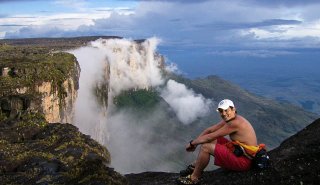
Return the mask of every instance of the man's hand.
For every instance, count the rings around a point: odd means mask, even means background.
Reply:
[[[194,145],[192,144],[193,140],[192,140],[187,144],[186,149],[187,152],[191,152],[195,151],[195,150],[197,146],[198,145]]]

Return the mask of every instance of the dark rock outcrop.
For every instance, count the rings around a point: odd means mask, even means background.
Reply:
[[[83,134],[74,126],[70,124],[66,124],[54,123],[48,124],[42,114],[22,114],[19,119],[10,119],[0,122],[0,184],[78,184],[82,184],[86,185],[91,184],[119,184],[117,185],[128,184],[125,178],[108,166],[110,159],[110,155],[106,148],[102,146],[88,136]]]
[[[203,184],[210,185],[219,184],[228,185],[247,185],[251,184],[268,185],[278,184],[287,185],[295,185],[318,184],[320,181],[320,134],[320,118],[296,134],[286,140],[277,148],[269,152],[271,160],[271,167],[268,169],[260,171],[256,170],[251,170],[247,172],[235,172],[218,169],[219,170],[205,172],[203,176]],[[126,175],[130,185],[171,185],[175,184],[175,180],[179,175],[176,173],[148,172],[138,174],[130,174]]]

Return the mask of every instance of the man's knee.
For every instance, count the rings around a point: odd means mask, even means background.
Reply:
[[[214,152],[216,143],[215,142],[213,143],[206,143],[201,145],[201,150],[207,153],[213,154]]]

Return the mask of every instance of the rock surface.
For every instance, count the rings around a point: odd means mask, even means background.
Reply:
[[[126,174],[125,178],[106,165],[111,160],[107,150],[89,137],[80,133],[77,128],[69,124],[47,124],[42,116],[29,114],[21,116],[22,120],[8,120],[0,123],[0,182],[3,184],[114,184],[149,185],[173,185],[178,175],[177,173],[153,172],[146,172],[138,174]],[[319,142],[320,136],[320,118],[301,131],[283,142],[279,147],[269,152],[271,159],[271,168],[262,171],[254,170],[246,172],[233,172],[220,169],[213,171],[206,171],[203,176],[203,184],[211,185],[216,184],[235,184],[239,185],[256,184],[263,184],[267,185],[272,184],[317,184],[320,180],[320,146]]]
[[[318,184],[320,181],[320,143],[319,145],[320,137],[319,133],[320,131],[320,119],[318,119],[296,134],[287,139],[277,148],[269,152],[271,160],[271,167],[268,169],[260,171],[256,170],[251,170],[247,172],[233,172],[220,169],[213,171],[208,171],[203,174],[203,184],[208,185],[230,185],[234,184],[239,185],[247,185],[251,184],[268,185],[278,184],[289,185],[295,185]],[[179,175],[176,173],[150,172],[144,172],[146,173],[134,174],[127,174],[126,176],[130,185],[174,185],[176,179]]]
[[[42,115],[38,114],[27,114],[21,116],[19,120],[8,120],[0,122],[0,184],[82,184],[86,185],[91,184],[112,184],[119,185],[128,183],[125,178],[107,166],[110,161],[110,155],[107,149],[86,135],[80,133],[76,127],[70,124],[66,124],[54,123],[48,124]]]

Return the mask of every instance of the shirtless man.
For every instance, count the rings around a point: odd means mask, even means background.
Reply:
[[[193,165],[191,165],[193,169],[189,172],[192,174],[185,177],[181,177],[177,180],[179,184],[198,184],[201,174],[208,164],[210,159],[210,155],[213,155],[215,158],[214,164],[223,168],[236,171],[245,171],[250,169],[251,163],[250,159],[243,155],[238,157],[224,144],[230,142],[229,140],[223,137],[228,135],[232,141],[238,141],[247,145],[257,146],[257,140],[255,132],[251,124],[243,117],[237,114],[236,108],[231,100],[225,99],[220,102],[217,109],[222,119],[220,122],[204,130],[196,139],[192,140],[187,144],[186,149],[189,152],[193,152],[199,144],[201,147],[197,159]]]

